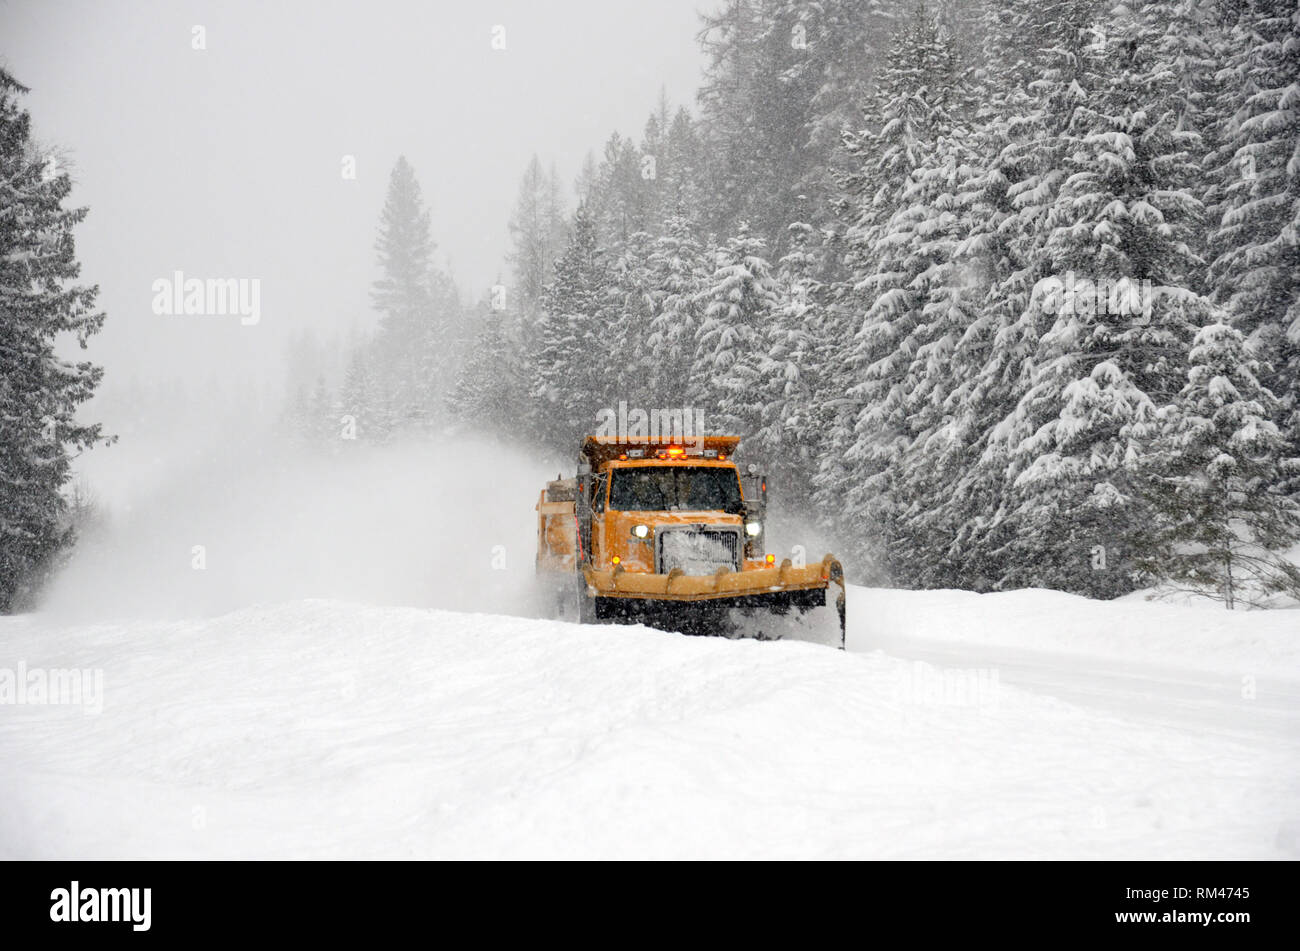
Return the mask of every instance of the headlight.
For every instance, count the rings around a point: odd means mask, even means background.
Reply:
[[[633,527],[632,532],[637,538],[646,538],[649,534],[649,527],[644,524],[638,524]]]
[[[748,522],[745,527],[747,534],[751,536],[758,536],[762,530],[762,526],[761,522]]]

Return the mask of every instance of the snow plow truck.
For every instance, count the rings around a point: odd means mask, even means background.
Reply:
[[[766,551],[767,478],[751,465],[743,475],[734,460],[739,436],[704,436],[674,444],[631,445],[617,437],[587,436],[582,443],[575,477],[549,481],[538,500],[537,574],[561,617],[583,623],[640,623],[684,633],[775,639],[790,637],[844,648],[845,584],[841,563],[828,553],[821,561],[797,565]]]

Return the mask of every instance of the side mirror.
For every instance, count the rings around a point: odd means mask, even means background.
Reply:
[[[745,478],[743,484],[746,510],[755,513],[760,513],[766,508],[767,494],[767,476],[758,472],[756,466],[750,466],[751,470]]]
[[[756,520],[762,527],[758,534],[751,536],[746,532],[744,544],[746,559],[757,559],[762,557],[766,546],[766,476],[759,473],[756,466],[750,464],[744,483],[745,500],[742,515],[746,523]]]

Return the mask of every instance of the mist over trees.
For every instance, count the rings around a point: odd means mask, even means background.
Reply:
[[[290,355],[291,375],[287,432],[338,450],[345,444],[382,442],[399,433],[435,433],[448,426],[455,379],[454,367],[464,365],[466,356],[465,319],[460,293],[450,275],[436,265],[430,215],[413,166],[400,156],[391,171],[385,202],[379,217],[375,247],[379,276],[371,287],[371,303],[376,320],[372,332],[350,342],[341,359],[332,359],[310,335],[296,341]]]
[[[700,23],[706,68],[694,110],[661,97],[637,139],[616,131],[590,154],[570,192],[539,157],[525,169],[511,228],[510,274],[463,314],[448,281],[429,266],[428,224],[409,168],[399,162],[383,214],[379,334],[351,363],[334,407],[377,435],[436,423],[498,432],[568,454],[605,407],[698,407],[713,430],[744,435],[748,458],[769,468],[786,504],[837,534],[856,578],[904,586],[992,590],[1036,585],[1110,598],[1171,577],[1229,594],[1249,559],[1260,559],[1263,589],[1300,591],[1277,554],[1295,543],[1300,437],[1300,14],[1289,0],[1157,0],[1120,5],[1091,0],[727,0]]]

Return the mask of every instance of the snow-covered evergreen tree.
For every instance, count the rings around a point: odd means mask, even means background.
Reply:
[[[529,391],[521,349],[509,333],[513,316],[504,310],[493,310],[488,300],[484,300],[473,310],[473,321],[477,332],[457,375],[456,385],[449,396],[450,408],[456,419],[470,426],[504,434],[513,434],[526,414]]]
[[[428,280],[434,247],[430,232],[430,217],[412,166],[402,155],[392,170],[375,246],[382,274],[372,287],[371,301],[380,315],[380,333],[396,349],[408,348],[419,333],[419,327],[427,317],[428,301]]]
[[[784,487],[786,500],[810,509],[810,484],[819,460],[829,414],[818,399],[835,354],[827,324],[826,289],[819,275],[824,261],[818,233],[807,223],[797,222],[789,226],[788,251],[777,264],[778,303],[764,329],[753,383],[759,406],[757,428],[748,435],[748,448],[766,460],[768,469],[776,483]]]
[[[622,364],[608,390],[616,398],[614,402],[625,400],[632,406],[645,407],[655,405],[650,387],[654,377],[655,357],[649,345],[654,317],[663,292],[652,284],[651,268],[654,239],[647,232],[636,232],[618,248],[609,268],[608,345],[610,353],[622,356]]]
[[[648,261],[649,279],[655,304],[646,344],[650,359],[648,389],[652,406],[694,405],[699,399],[698,385],[692,376],[696,334],[700,325],[702,312],[696,298],[708,275],[703,251],[693,234],[688,217],[675,214],[668,219],[664,234],[656,239]]]
[[[949,370],[953,385],[946,404],[948,423],[927,445],[928,468],[951,473],[951,480],[926,520],[948,537],[946,549],[931,562],[937,583],[988,590],[1006,574],[1016,527],[1006,516],[1011,488],[1007,444],[992,437],[1026,392],[1033,356],[1052,316],[1030,307],[1035,287],[1054,276],[1053,263],[1044,253],[1049,213],[1066,176],[1063,133],[1076,105],[1075,97],[1093,66],[1088,51],[1105,37],[1096,23],[1102,9],[1098,0],[999,0],[985,8],[983,50],[975,75],[980,95],[966,142],[977,166],[960,190],[970,227],[957,250],[963,282],[977,301],[970,324],[955,345]]]
[[[385,385],[377,367],[378,351],[373,348],[359,348],[354,353],[344,375],[337,401],[333,437],[346,444],[355,442],[380,443],[387,441],[398,427],[397,420],[402,418],[392,403],[392,391]]]
[[[77,420],[76,409],[93,395],[103,372],[89,361],[72,362],[59,355],[57,343],[71,338],[84,349],[89,338],[101,328],[106,315],[95,310],[98,287],[73,284],[80,274],[72,229],[86,217],[86,208],[64,208],[72,186],[68,173],[32,143],[30,115],[19,103],[28,90],[0,68],[0,613],[19,607],[42,582],[61,551],[73,540],[63,489],[69,483],[72,456],[103,441],[100,426]]]
[[[754,431],[761,416],[761,392],[759,388],[765,329],[779,303],[775,278],[765,257],[766,245],[762,238],[752,235],[743,224],[737,233],[713,251],[713,270],[694,299],[702,315],[696,337],[692,376],[701,389],[706,415],[727,431],[746,433]]]
[[[1263,379],[1279,399],[1280,420],[1292,454],[1300,454],[1300,8],[1291,0],[1243,0],[1227,30],[1218,82],[1219,143],[1210,161],[1214,176],[1211,284],[1215,298],[1227,307],[1232,324],[1246,335],[1250,345],[1264,362]],[[1300,495],[1300,475],[1288,479],[1289,490]]]
[[[412,166],[400,156],[391,174],[376,245],[382,275],[372,287],[372,304],[380,315],[379,331],[375,341],[374,383],[386,392],[385,400],[395,426],[425,428],[437,425],[442,415],[448,378],[442,367],[450,354],[459,318],[459,302],[449,279],[434,268],[432,257],[435,246],[430,233],[430,217]]]
[[[854,126],[873,79],[876,61],[882,60],[894,15],[893,4],[878,0],[730,0],[705,16],[701,38],[707,60],[704,84],[700,91],[701,137],[709,156],[704,178],[704,227],[717,234],[732,234],[742,222],[765,241],[774,258],[785,254],[786,226],[797,219],[820,225],[829,217],[830,170],[843,130]]]
[[[956,422],[968,391],[970,367],[955,359],[962,344],[980,331],[981,286],[963,246],[973,227],[970,154],[959,133],[939,140],[924,164],[913,173],[907,208],[899,214],[899,237],[908,240],[909,252],[905,264],[915,309],[911,314],[897,314],[903,359],[887,364],[881,372],[890,387],[883,394],[883,418],[901,421],[890,426],[899,436],[897,455],[892,459],[889,562],[897,584],[939,586],[957,583],[964,559],[950,547],[956,530],[972,513],[954,508],[953,484],[971,457]],[[853,455],[870,460],[870,447],[858,445]]]
[[[523,177],[509,227],[512,245],[507,258],[513,269],[513,293],[507,296],[522,313],[533,314],[545,286],[551,277],[555,260],[565,245],[566,229],[563,195],[554,164],[547,171],[538,158],[534,154]]]
[[[1286,458],[1287,445],[1273,420],[1277,413],[1277,399],[1259,380],[1260,363],[1253,359],[1240,332],[1224,323],[1207,326],[1197,334],[1187,381],[1177,403],[1165,411],[1159,448],[1150,462],[1154,475],[1150,492],[1156,514],[1150,545],[1140,562],[1152,576],[1223,601],[1229,610],[1238,604],[1260,604],[1279,592],[1300,599],[1300,568],[1287,559],[1286,552],[1300,541],[1300,506],[1279,489]]]
[[[925,383],[909,377],[914,359],[931,360],[939,355],[932,347],[918,353],[932,331],[938,334],[933,346],[941,346],[949,331],[928,325],[925,310],[932,294],[936,305],[949,307],[962,290],[952,271],[953,254],[960,235],[953,197],[961,150],[949,141],[953,128],[952,107],[965,99],[963,72],[949,37],[929,10],[918,4],[909,20],[897,31],[876,103],[881,125],[848,139],[848,150],[861,167],[846,179],[842,204],[851,221],[845,235],[845,254],[851,277],[836,306],[856,311],[852,339],[843,342],[838,376],[849,410],[836,415],[828,441],[828,453],[844,462],[819,474],[820,495],[828,505],[853,511],[860,524],[852,536],[861,543],[859,557],[892,561],[889,549],[902,545],[896,520],[909,501],[894,490],[904,454],[917,435],[908,414],[906,386]],[[952,295],[942,287],[945,277],[952,280]]]
[[[655,182],[643,175],[643,156],[637,144],[630,138],[614,133],[607,141],[593,180],[587,188],[588,196],[584,201],[585,213],[604,249],[625,241],[638,231],[650,231],[655,224],[650,215],[651,202],[650,198]]]
[[[574,218],[569,243],[556,264],[555,276],[542,295],[532,363],[532,394],[537,432],[547,442],[559,448],[569,449],[594,426],[598,411],[609,406],[616,395],[618,371],[624,357],[611,349],[611,298],[609,269],[597,244],[595,228],[584,206],[580,206]]]
[[[1180,102],[1171,96],[1152,21],[1121,20],[1074,55],[1083,66],[1065,91],[1074,104],[1061,138],[1064,177],[1046,216],[1041,251],[1054,276],[1032,298],[1024,319],[1045,327],[1027,369],[1026,388],[1012,413],[994,430],[994,450],[1003,449],[1013,490],[1006,515],[1012,522],[1014,563],[1003,584],[1043,583],[1096,596],[1120,595],[1142,581],[1133,563],[1149,518],[1136,482],[1158,409],[1173,400],[1183,378],[1192,337],[1212,317],[1213,307],[1196,290],[1201,262],[1190,248],[1203,211],[1197,198],[1200,138],[1180,120]]]
[[[664,158],[657,170],[660,183],[660,208],[664,229],[674,216],[685,217],[692,220],[699,215],[702,201],[701,177],[706,163],[696,125],[686,107],[678,107],[664,139]]]

